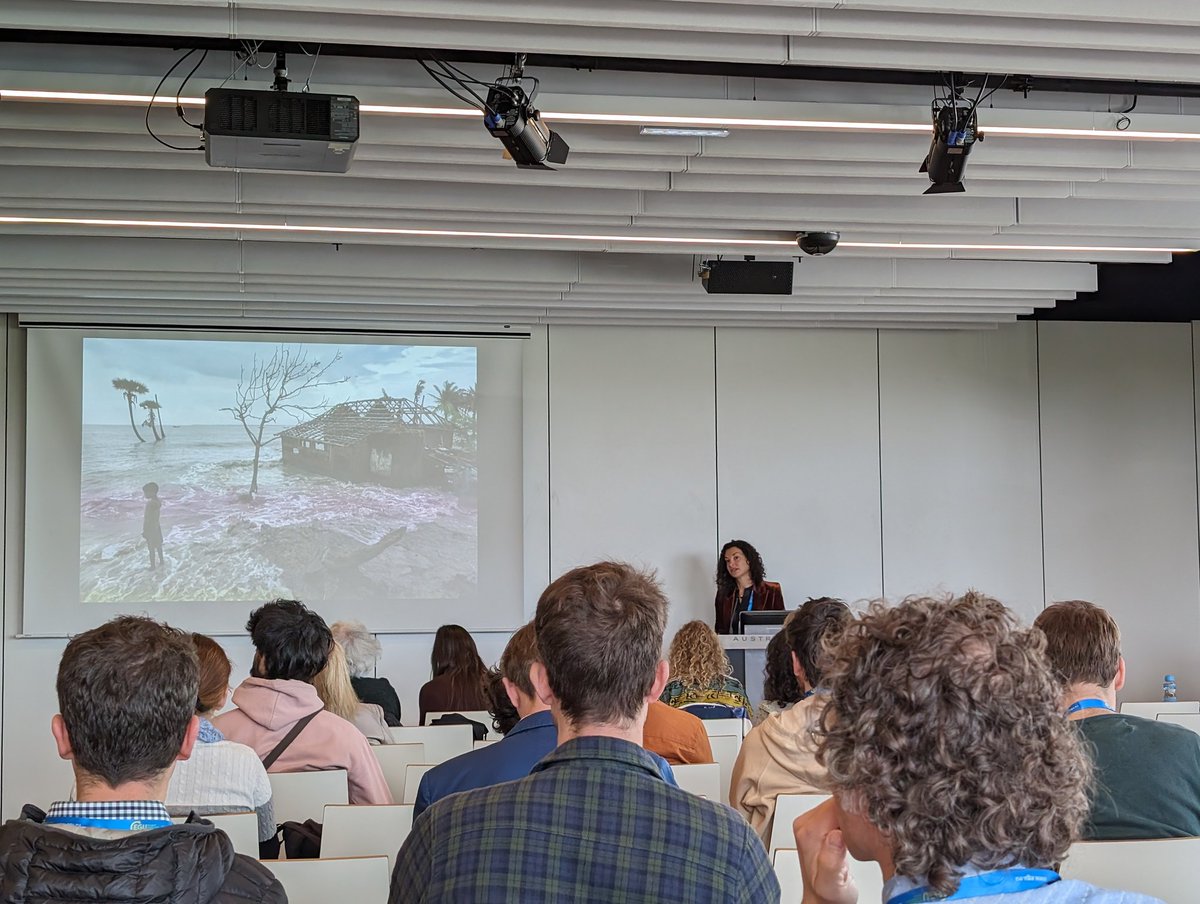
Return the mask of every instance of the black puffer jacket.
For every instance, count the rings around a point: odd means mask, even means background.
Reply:
[[[248,902],[287,903],[286,895],[276,878],[258,862],[234,852],[228,837],[209,823],[201,821],[130,834],[113,840],[96,838],[41,824],[42,813],[33,807],[26,807],[21,818],[0,825],[0,901],[4,904],[48,904],[52,902],[112,902],[116,904],[244,904]]]

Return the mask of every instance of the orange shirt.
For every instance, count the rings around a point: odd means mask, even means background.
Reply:
[[[649,705],[644,727],[643,746],[648,750],[661,756],[672,765],[701,764],[714,762],[708,735],[700,719],[683,710],[677,709],[658,700]]]

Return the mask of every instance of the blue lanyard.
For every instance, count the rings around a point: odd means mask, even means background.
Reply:
[[[919,904],[976,897],[1014,893],[1030,890],[1057,882],[1061,877],[1053,870],[1016,868],[988,872],[962,878],[954,895],[942,896],[932,892],[928,887],[920,887],[890,898],[886,904]]]
[[[752,588],[749,596],[747,606],[745,611],[749,611],[753,610],[754,592]]]
[[[54,825],[71,825],[80,827],[97,828],[120,831],[138,831],[162,828],[172,825],[171,820],[151,819],[136,819],[72,817],[64,816],[46,817],[43,824]]]
[[[1097,698],[1087,698],[1075,702],[1065,711],[1068,716],[1089,709],[1101,709],[1113,712],[1112,708],[1108,706],[1105,701]]]

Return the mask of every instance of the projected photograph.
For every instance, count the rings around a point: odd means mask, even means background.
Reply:
[[[305,600],[462,598],[475,595],[478,566],[476,390],[477,351],[471,347],[90,338],[84,340],[80,531],[80,597],[83,602],[254,601],[283,596]]]

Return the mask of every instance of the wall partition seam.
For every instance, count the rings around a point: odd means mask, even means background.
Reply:
[[[1034,322],[1035,341],[1035,377],[1037,408],[1038,453],[1038,478],[1039,524],[1041,547],[1041,563],[1043,598],[1043,609],[1048,605],[1047,590],[1046,549],[1045,491],[1044,476],[1043,422],[1041,398],[1042,394],[1041,377],[1040,322]]]
[[[546,539],[547,547],[546,568],[547,566],[546,582],[547,586],[554,580],[553,535],[553,485],[552,481],[553,459],[553,434],[551,418],[552,414],[551,396],[553,389],[553,374],[551,338],[552,326],[548,324],[545,328],[546,358],[546,457],[547,485],[546,500],[547,522]]]
[[[879,484],[879,527],[880,549],[880,596],[886,598],[888,594],[886,579],[886,561],[884,553],[885,541],[883,456],[882,401],[881,330],[875,329],[876,347],[876,391],[878,480]]]
[[[719,456],[720,442],[719,419],[719,375],[718,328],[713,326],[713,371],[714,455],[714,507],[715,549],[719,550],[723,544],[721,531],[720,512],[720,469]]]
[[[1200,422],[1200,411],[1197,407],[1196,360],[1196,336],[1197,322],[1193,321],[1190,326],[1192,377],[1192,388],[1193,434],[1194,448],[1197,464],[1196,472],[1197,480],[1195,485],[1197,502],[1197,559],[1196,559],[1198,578],[1200,578]]]

